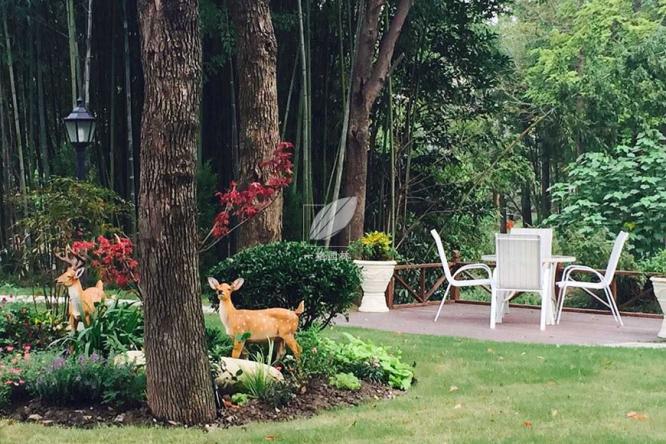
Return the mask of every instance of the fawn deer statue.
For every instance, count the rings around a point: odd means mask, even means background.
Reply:
[[[294,336],[298,327],[300,315],[304,312],[304,302],[302,301],[294,311],[282,308],[274,308],[258,310],[239,310],[234,307],[231,298],[232,293],[240,289],[244,282],[243,278],[236,279],[232,284],[218,282],[215,278],[209,277],[208,281],[211,288],[216,291],[220,302],[219,313],[221,321],[225,328],[227,334],[232,338],[234,343],[232,353],[232,358],[238,358],[243,350],[246,340],[252,342],[258,342],[270,340],[277,340],[278,347],[277,356],[283,356],[285,343],[297,359],[300,359],[301,349]],[[251,334],[247,339],[243,338],[244,333]]]
[[[68,318],[68,330],[76,331],[79,321],[83,321],[86,326],[90,323],[91,316],[95,309],[95,303],[101,302],[106,299],[103,283],[100,279],[95,286],[84,290],[81,284],[80,279],[85,269],[85,258],[80,255],[73,252],[68,246],[66,250],[66,256],[55,253],[56,257],[69,265],[66,271],[56,279],[56,283],[64,285],[67,289],[69,297]]]

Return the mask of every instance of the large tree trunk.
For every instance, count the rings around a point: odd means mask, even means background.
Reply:
[[[141,54],[144,72],[145,94],[141,133],[141,162],[139,211],[139,249],[145,313],[145,340],[148,403],[155,416],[191,424],[213,421],[216,415],[209,364],[206,353],[203,312],[201,307],[198,265],[196,215],[196,143],[199,125],[199,104],[201,99],[202,57],[197,0],[142,0],[138,2],[141,34]]]
[[[346,196],[356,196],[358,200],[355,213],[349,225],[342,233],[338,241],[344,244],[349,240],[355,240],[363,235],[367,179],[367,160],[369,145],[370,114],[373,106],[386,81],[395,45],[412,4],[414,0],[401,0],[388,29],[382,36],[376,60],[372,62],[379,35],[379,18],[386,2],[382,0],[367,0],[357,44],[353,71],[348,132],[347,133],[347,151],[344,175],[344,191]]]
[[[243,0],[230,0],[229,6],[236,33],[237,67],[239,74],[238,83],[240,166],[240,183],[245,184],[255,181],[263,181],[263,172],[258,169],[258,165],[263,160],[270,158],[279,141],[278,107],[276,79],[276,65],[277,45],[271,19],[268,0],[247,1]],[[240,228],[238,238],[238,248],[244,248],[252,245],[280,240],[282,232],[282,196],[280,195],[267,209],[250,220]]]

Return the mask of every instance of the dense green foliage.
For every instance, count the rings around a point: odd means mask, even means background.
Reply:
[[[9,354],[5,356],[0,355],[0,382],[11,389],[0,402],[0,406],[7,405],[10,401],[28,397],[40,400],[44,405],[77,406],[96,404],[105,404],[115,407],[134,407],[145,399],[145,377],[143,370],[130,365],[118,365],[94,353],[89,356],[84,355],[65,357],[49,352],[25,353]],[[4,393],[0,393],[1,399]]]
[[[27,345],[33,349],[44,349],[65,333],[65,327],[64,320],[56,316],[49,310],[38,310],[29,305],[14,303],[0,303],[0,347],[9,346],[20,349]]]
[[[334,341],[321,335],[314,330],[299,332],[298,339],[303,349],[303,354],[300,365],[303,372],[311,375],[334,376],[339,373],[349,373],[360,379],[370,381],[385,383],[397,389],[406,390],[411,386],[414,379],[413,367],[402,361],[399,353],[346,334],[344,336],[344,341]]]
[[[301,326],[306,328],[312,325],[326,326],[336,315],[346,313],[357,293],[360,283],[359,269],[352,261],[341,256],[332,254],[323,248],[302,242],[280,242],[271,244],[256,246],[242,251],[212,267],[208,274],[222,282],[231,282],[241,276],[245,281],[241,289],[233,293],[233,303],[239,308],[254,309],[276,307],[295,309],[302,300],[305,304],[305,311],[301,316]],[[219,301],[213,293],[210,300],[216,307]]]
[[[98,304],[95,311],[92,315],[90,324],[84,327],[80,331],[72,332],[58,341],[55,345],[69,349],[77,353],[88,355],[95,353],[104,357],[129,350],[139,350],[143,348],[144,325],[142,311],[131,304],[122,303],[117,300],[112,305]]]
[[[334,387],[340,389],[354,391],[359,390],[361,386],[360,380],[352,373],[337,373],[329,378],[329,384]]]
[[[653,273],[658,273],[659,275],[666,276],[666,249],[662,249],[649,259],[642,261],[640,265],[642,271]]]
[[[661,247],[666,229],[666,138],[657,131],[639,134],[634,146],[621,145],[608,152],[597,152],[584,154],[568,169],[566,181],[556,184],[553,188],[552,194],[555,201],[562,208],[560,212],[550,217],[546,222],[562,229],[580,227],[581,235],[590,236],[606,229],[615,234],[621,230],[631,232],[631,242],[637,251],[643,255],[651,254]]]

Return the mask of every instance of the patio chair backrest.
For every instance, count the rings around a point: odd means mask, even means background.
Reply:
[[[541,255],[541,238],[536,235],[516,235],[496,234],[496,281],[497,289],[502,290],[531,291],[541,291],[543,287],[543,271]]]
[[[536,235],[540,236],[541,240],[541,256],[543,260],[552,256],[552,252],[553,230],[549,228],[513,228],[510,233],[512,235]]]
[[[445,252],[443,247],[442,242],[437,230],[431,229],[431,234],[435,240],[438,252],[447,281],[451,282],[453,280]]]
[[[621,231],[616,238],[613,247],[612,251],[606,270],[604,277],[604,283],[609,284],[612,282],[614,275],[616,271],[621,254],[625,243],[629,235],[627,232]]]

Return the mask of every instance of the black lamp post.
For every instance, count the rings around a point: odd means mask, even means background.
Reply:
[[[75,147],[76,153],[76,175],[79,180],[85,180],[85,148],[93,141],[95,129],[95,117],[85,109],[82,98],[78,98],[76,106],[68,116],[64,118],[66,128],[69,141]]]

